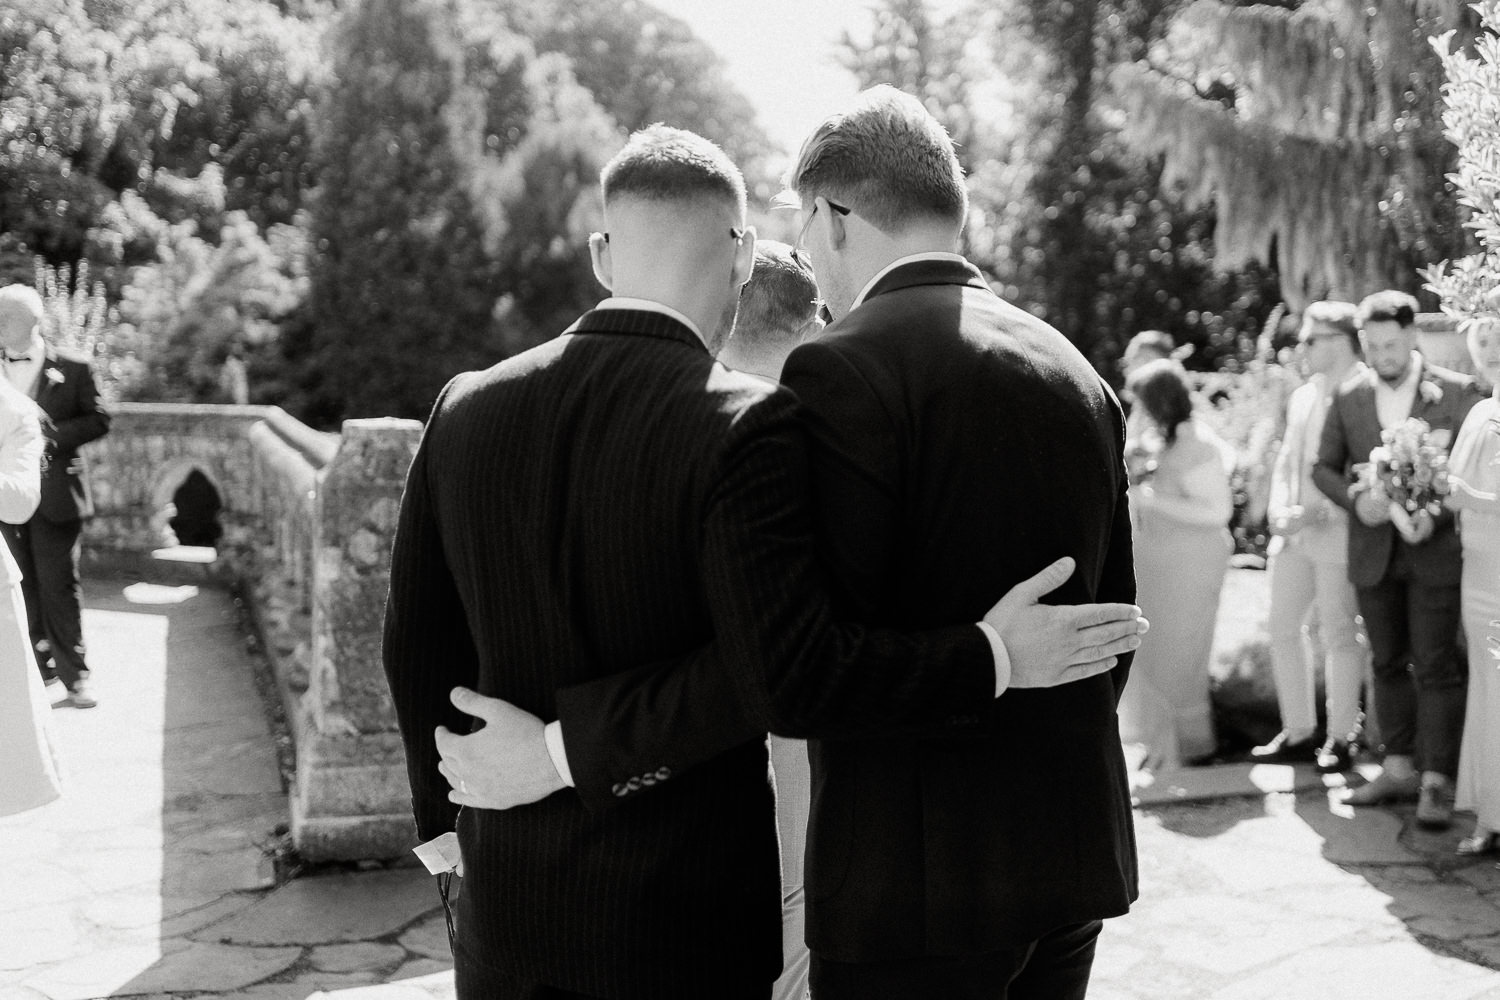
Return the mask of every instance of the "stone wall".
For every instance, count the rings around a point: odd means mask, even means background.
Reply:
[[[291,825],[298,851],[309,860],[347,860],[395,857],[414,843],[405,764],[380,661],[380,630],[392,538],[406,471],[421,433],[419,422],[388,419],[348,421],[340,435],[315,432],[275,407],[117,403],[110,434],[87,447],[97,516],[88,524],[85,547],[88,566],[96,570],[151,562],[165,576],[181,557],[168,528],[173,494],[196,468],[220,495],[223,532],[213,563],[196,571],[241,583],[261,625],[294,742],[296,758]]]

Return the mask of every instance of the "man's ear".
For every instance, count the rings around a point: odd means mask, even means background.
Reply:
[[[821,318],[815,315],[797,329],[795,341],[799,345],[816,339],[820,334],[825,324]]]
[[[588,242],[593,273],[598,281],[607,289],[612,290],[613,286],[612,275],[612,264],[608,239],[603,233],[595,232],[590,234]]]
[[[757,236],[754,227],[746,227],[737,243],[732,269],[731,279],[736,290],[741,290],[749,280],[753,271]]]

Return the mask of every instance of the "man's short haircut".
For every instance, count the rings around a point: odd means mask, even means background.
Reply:
[[[1143,330],[1134,335],[1128,343],[1127,349],[1133,349],[1137,352],[1144,350],[1158,354],[1164,358],[1169,358],[1175,349],[1175,341],[1169,333],[1159,330]]]
[[[816,316],[818,305],[818,290],[814,276],[809,267],[793,255],[791,246],[777,241],[757,240],[753,271],[740,299],[734,336],[758,344],[777,344],[795,338],[804,326]]]
[[[695,133],[657,123],[632,133],[623,148],[604,165],[600,177],[604,204],[626,195],[657,201],[725,200],[732,202],[743,216],[747,199],[742,173],[717,145]]]
[[[1385,290],[1366,297],[1358,306],[1360,327],[1368,326],[1372,322],[1393,321],[1403,328],[1413,326],[1419,302],[1412,296],[1396,290]]]
[[[35,322],[40,322],[45,314],[44,303],[39,293],[32,287],[22,284],[12,284],[0,288],[0,311],[29,314]]]
[[[917,99],[885,84],[861,92],[852,108],[827,118],[803,144],[796,163],[786,174],[783,184],[805,204],[820,195],[845,205],[882,230],[899,230],[912,221],[935,217],[961,225],[967,214],[967,197],[962,170],[948,133]]]
[[[1350,302],[1331,300],[1325,300],[1312,303],[1304,310],[1299,334],[1302,339],[1316,326],[1337,330],[1347,337],[1351,347],[1357,352],[1360,350],[1359,335],[1360,321],[1360,307]]]

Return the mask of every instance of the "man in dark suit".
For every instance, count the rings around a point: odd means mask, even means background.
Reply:
[[[6,539],[21,568],[31,639],[43,676],[58,676],[69,692],[63,703],[78,708],[92,708],[98,703],[89,688],[81,621],[81,589],[78,572],[82,523],[93,514],[86,463],[78,448],[108,432],[110,417],[99,392],[87,359],[47,344],[39,331],[44,308],[39,295],[30,287],[13,285],[0,289],[0,345],[3,349],[6,378],[36,401],[44,416],[42,423],[46,443],[40,507],[26,524],[5,526]]]
[[[1055,595],[1058,602],[1132,601],[1134,586],[1120,407],[1107,386],[1060,333],[997,298],[956,249],[967,206],[961,171],[946,133],[912,97],[878,87],[813,133],[789,179],[805,214],[801,254],[809,254],[834,324],[789,357],[782,378],[800,400],[809,429],[818,549],[830,574],[838,614],[916,629],[979,615],[990,599],[1063,552],[1079,569]],[[1128,670],[1128,654],[1113,670],[1059,686],[1017,689],[938,721],[841,732],[800,719],[770,721],[773,731],[812,736],[813,787],[806,870],[813,988],[819,998],[1083,997],[1102,918],[1124,913],[1137,893],[1134,836],[1115,707]],[[650,756],[633,747],[629,720],[652,718],[654,731],[671,732],[675,720],[653,707],[657,690],[625,691],[626,673],[560,692],[567,760],[575,773],[629,774]],[[479,773],[477,762],[464,762],[460,775]]]
[[[833,624],[813,553],[804,434],[790,393],[712,362],[753,259],[753,235],[743,230],[744,182],[719,150],[697,136],[657,126],[636,135],[602,173],[607,231],[590,239],[596,272],[614,294],[556,341],[449,384],[438,401],[411,469],[393,556],[383,655],[408,755],[419,834],[427,838],[457,828],[465,867],[454,953],[461,997],[765,998],[780,969],[778,867],[763,720],[772,716],[886,726],[935,726],[980,709],[1008,686],[1095,676],[1135,643],[1137,608],[1114,604],[1082,611],[1011,602],[975,612],[1000,627],[948,626],[905,635]],[[462,751],[518,727],[557,789],[571,773],[578,789],[508,811],[479,807],[492,770],[470,769]],[[592,681],[645,693],[646,711],[621,710],[574,693]],[[1067,568],[1033,586],[1045,593],[1067,576]],[[487,723],[477,734],[459,737],[473,714]]]
[[[1374,676],[1374,708],[1385,751],[1382,771],[1372,782],[1345,793],[1345,800],[1357,806],[1418,797],[1417,819],[1422,825],[1442,829],[1450,824],[1465,709],[1467,678],[1466,655],[1459,640],[1461,551],[1451,510],[1393,518],[1391,502],[1377,485],[1353,474],[1383,442],[1381,433],[1412,417],[1428,423],[1436,443],[1446,447],[1481,394],[1472,378],[1428,364],[1417,350],[1416,299],[1395,290],[1369,295],[1360,305],[1361,342],[1368,367],[1338,387],[1324,425],[1313,481],[1328,498],[1350,512],[1347,567],[1370,644]]]

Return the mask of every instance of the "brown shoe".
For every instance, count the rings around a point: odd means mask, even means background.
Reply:
[[[1392,777],[1388,771],[1383,770],[1375,779],[1357,788],[1346,789],[1341,798],[1344,803],[1359,806],[1380,804],[1384,802],[1417,799],[1420,788],[1421,777],[1415,773],[1403,778]]]
[[[1436,779],[1429,777],[1422,782],[1415,817],[1418,825],[1428,829],[1440,830],[1448,828],[1451,824],[1454,808],[1454,791],[1452,782],[1445,777]]]

